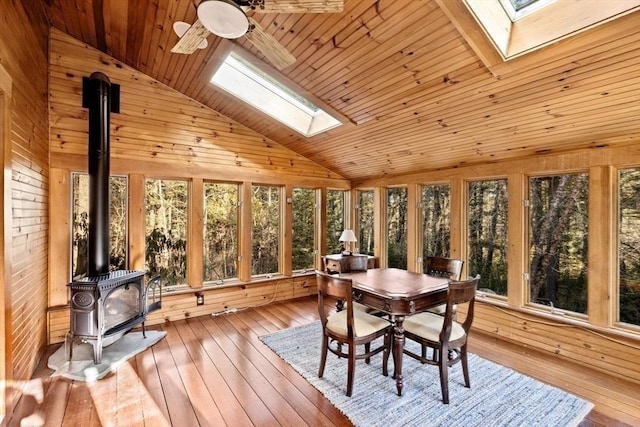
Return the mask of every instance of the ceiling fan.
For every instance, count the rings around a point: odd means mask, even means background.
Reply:
[[[263,30],[257,22],[247,15],[247,11],[270,13],[328,13],[341,12],[343,8],[343,0],[203,0],[197,7],[197,20],[192,24],[180,21],[174,23],[173,28],[180,39],[170,51],[175,53],[190,54],[199,49],[205,49],[208,45],[206,38],[211,33],[223,38],[235,39],[243,36],[261,52],[269,62],[279,69],[284,69],[295,62],[295,57],[271,35]]]

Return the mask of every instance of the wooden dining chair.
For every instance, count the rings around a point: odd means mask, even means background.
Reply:
[[[334,270],[330,267],[326,257],[322,257],[324,272],[328,274],[338,274],[344,272],[346,273],[351,272],[366,271],[368,268],[368,258],[359,256],[354,257],[350,258],[348,263],[349,267],[347,271],[338,271]],[[372,312],[372,309],[360,303],[353,301],[354,309],[366,312]],[[343,301],[337,301],[337,307],[339,311],[343,309],[345,302]]]
[[[347,359],[347,385],[346,396],[352,396],[356,360],[365,359],[366,364],[370,362],[371,357],[381,352],[385,353],[383,359],[386,360],[390,351],[392,326],[390,322],[381,318],[353,308],[352,291],[352,280],[333,276],[320,271],[316,271],[318,294],[318,308],[323,331],[321,356],[318,377],[323,378],[328,351]],[[331,307],[330,300],[340,300],[346,301],[344,310],[335,313]],[[382,345],[372,349],[370,344],[379,337],[384,337]],[[388,376],[387,366],[383,363],[383,375]],[[364,352],[357,354],[358,346],[364,346]]]
[[[454,281],[458,281],[461,279],[461,275],[464,262],[462,260],[442,257],[430,256],[425,258],[424,273],[431,276],[444,277]],[[444,314],[445,308],[445,304],[440,305],[429,309],[428,311],[439,314]]]
[[[437,365],[439,369],[443,403],[449,404],[448,379],[448,368],[461,361],[465,387],[470,387],[467,357],[467,340],[473,319],[475,297],[480,275],[476,277],[465,281],[453,281],[449,283],[446,307],[444,315],[427,312],[417,314],[406,319],[403,325],[406,339],[415,341],[422,345],[432,349],[430,357],[425,354],[417,355],[405,347],[404,353],[418,360],[422,363]],[[454,321],[454,305],[467,304],[465,319],[461,323]]]

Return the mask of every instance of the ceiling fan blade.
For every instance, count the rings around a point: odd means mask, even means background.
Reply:
[[[207,44],[206,38],[210,33],[202,24],[198,18],[182,35],[179,33],[181,30],[179,25],[174,24],[174,29],[180,38],[171,50],[172,53],[190,54],[194,52],[199,48],[205,48]]]
[[[255,9],[257,12],[274,13],[335,13],[343,11],[343,0],[263,0],[264,4],[264,8],[260,6]]]
[[[254,19],[248,17],[250,24],[250,30],[244,35],[264,56],[267,60],[277,68],[281,70],[293,64],[296,60],[294,56],[272,36],[264,31]]]

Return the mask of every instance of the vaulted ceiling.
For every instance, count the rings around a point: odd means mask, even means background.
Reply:
[[[66,33],[334,171],[354,181],[426,170],[454,167],[584,148],[639,143],[640,131],[640,10],[490,69],[468,36],[485,37],[475,22],[460,23],[445,6],[462,0],[344,0],[344,12],[324,14],[249,14],[296,57],[296,62],[280,73],[347,119],[346,125],[308,139],[212,86],[208,81],[223,55],[231,47],[241,47],[261,58],[261,54],[244,37],[231,42],[209,34],[209,46],[188,56],[169,52],[178,39],[171,27],[175,21],[195,22],[198,0],[48,0],[52,25]]]

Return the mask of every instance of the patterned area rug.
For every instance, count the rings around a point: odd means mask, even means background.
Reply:
[[[262,341],[320,391],[357,426],[528,426],[577,426],[592,408],[593,404],[575,396],[472,354],[469,358],[471,389],[465,388],[460,363],[450,368],[449,377],[450,404],[444,405],[441,400],[441,393],[437,366],[423,365],[408,356],[403,358],[403,371],[404,383],[403,396],[397,396],[395,382],[391,377],[383,377],[381,369],[382,354],[375,356],[369,366],[362,361],[356,361],[353,397],[346,397],[346,360],[329,353],[323,379],[317,377],[320,355],[321,327],[318,321],[308,325],[288,329],[260,337]],[[390,375],[393,371],[391,358],[389,364]],[[407,347],[416,344],[407,340]]]

